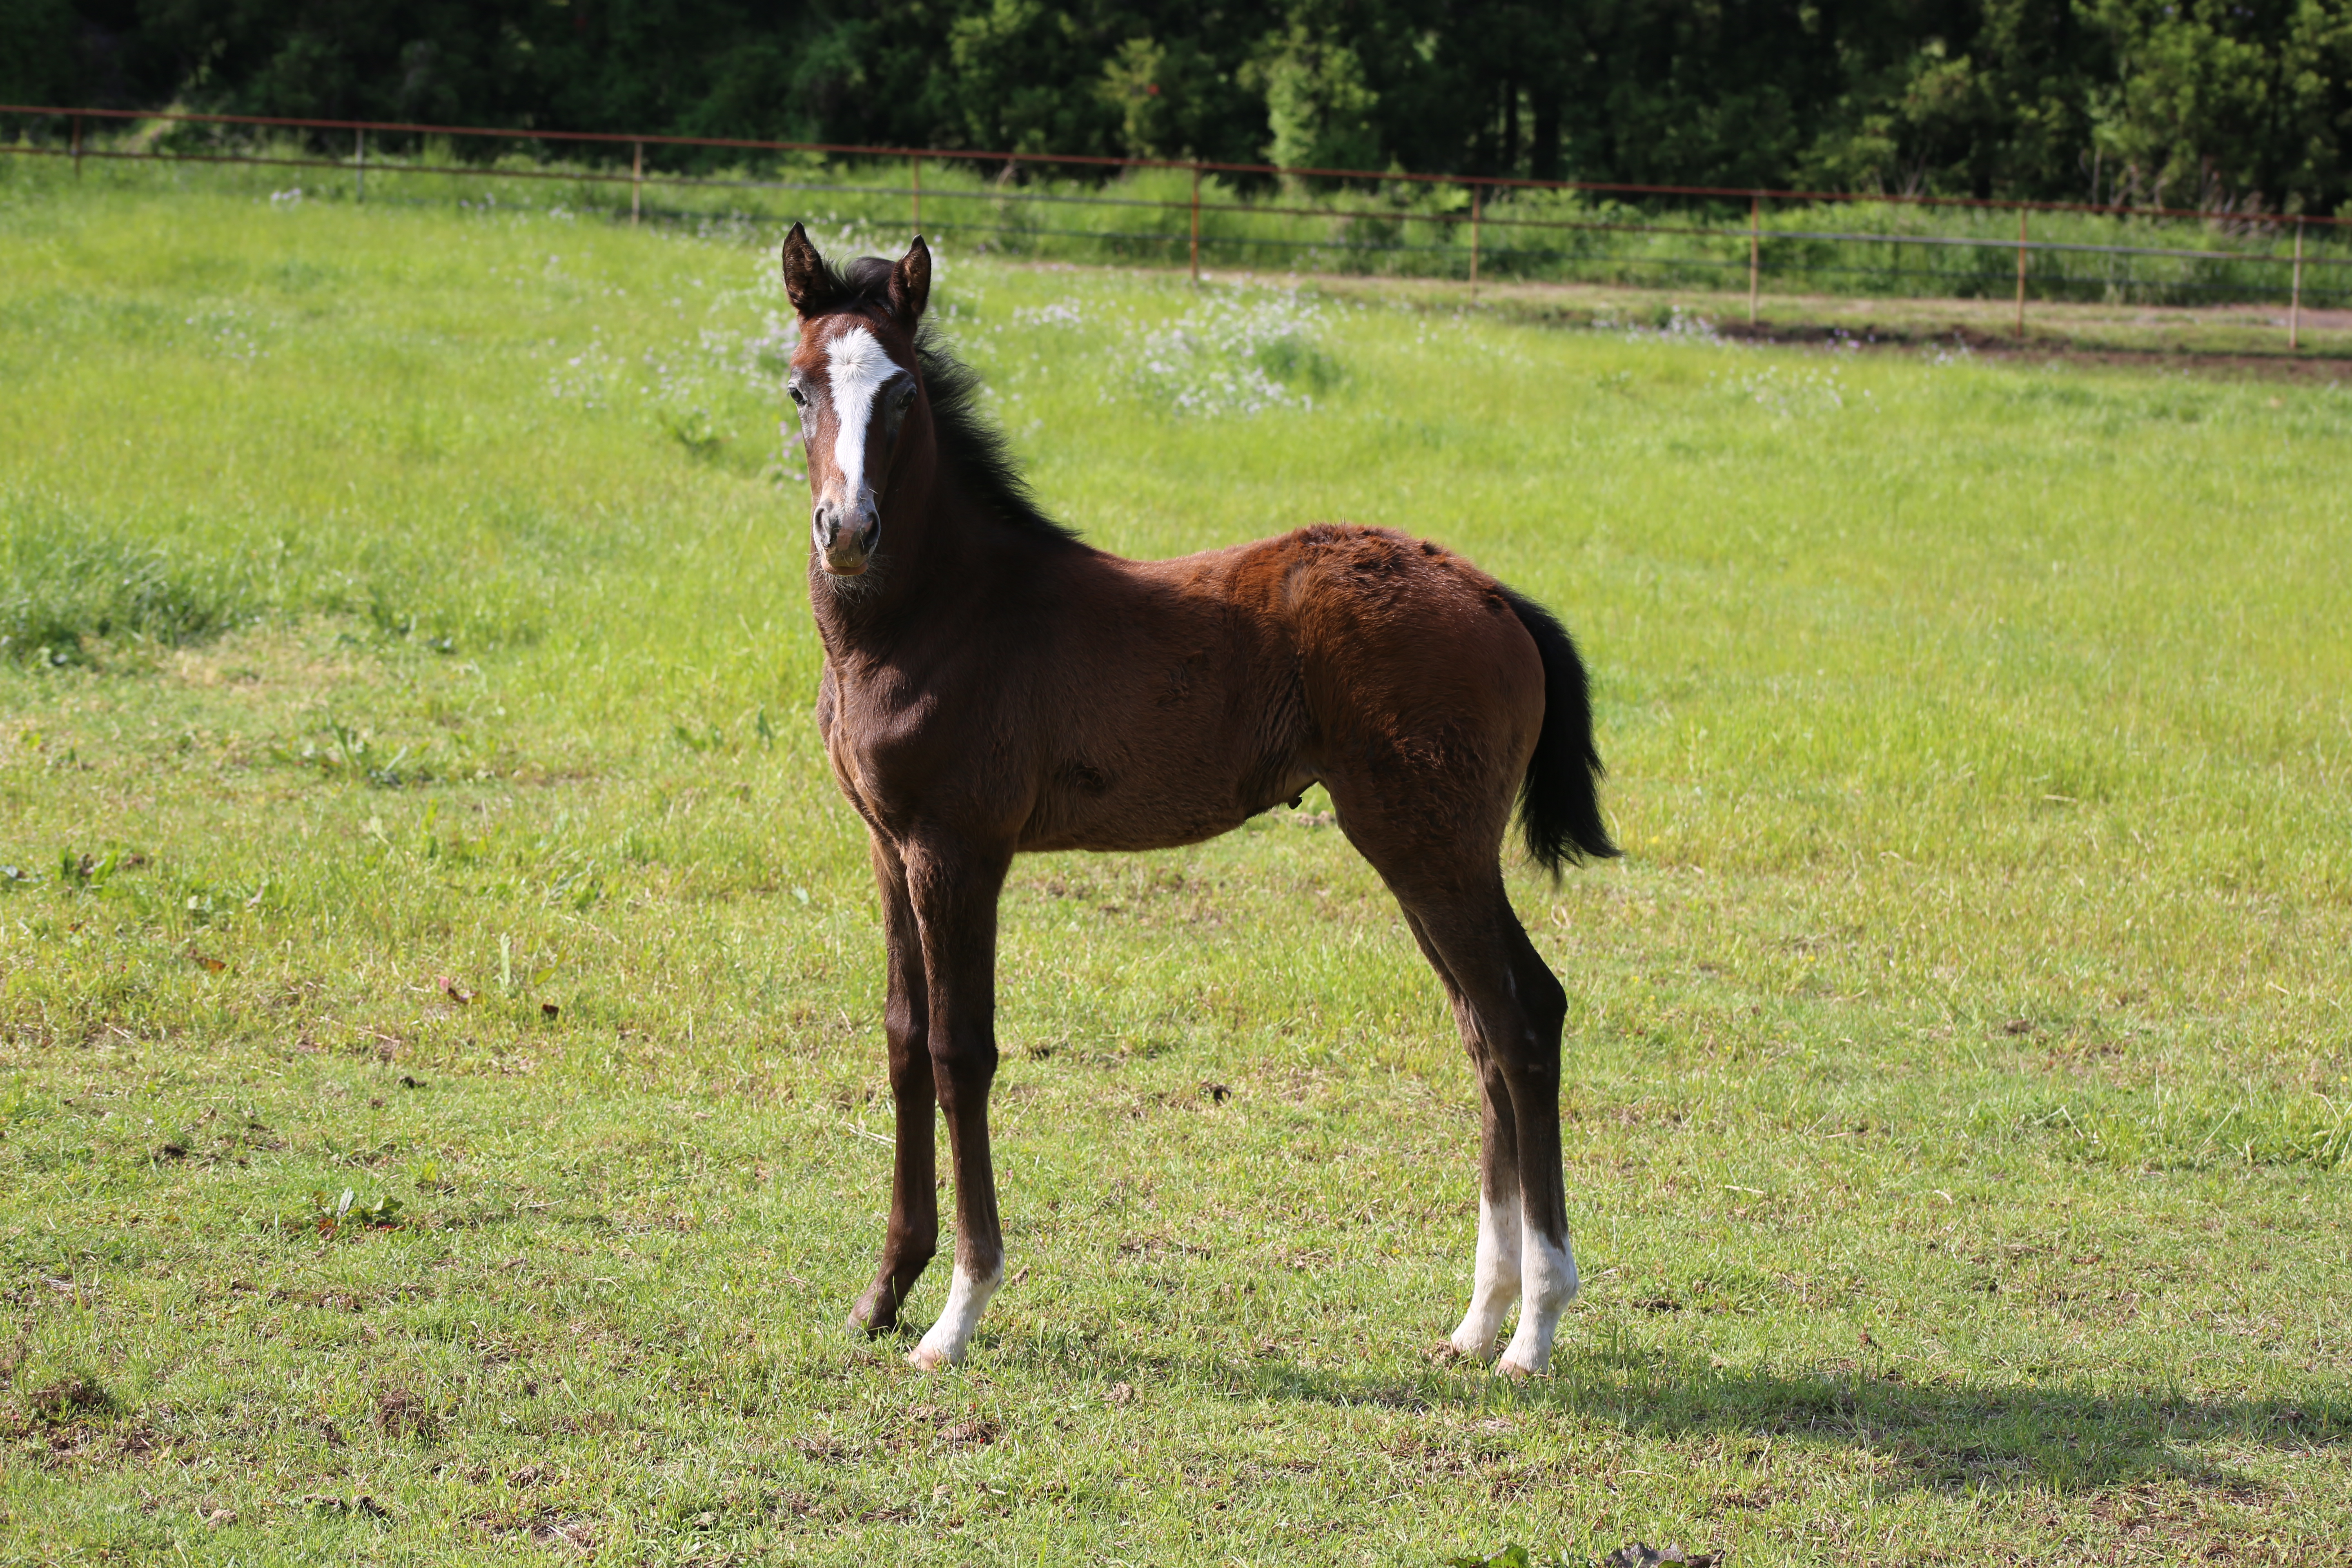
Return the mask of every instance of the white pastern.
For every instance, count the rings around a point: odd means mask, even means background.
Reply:
[[[1579,1279],[1571,1248],[1565,1234],[1556,1245],[1533,1223],[1527,1225],[1522,1259],[1521,1310],[1517,1329],[1500,1363],[1500,1370],[1517,1376],[1541,1373],[1548,1365],[1559,1317],[1579,1290]]]
[[[947,1302],[940,1315],[908,1358],[909,1363],[927,1371],[961,1363],[984,1310],[1002,1280],[1002,1269],[984,1279],[971,1273],[960,1259],[955,1268]]]
[[[1484,1362],[1495,1358],[1503,1323],[1513,1303],[1519,1299],[1522,1286],[1522,1224],[1519,1202],[1515,1193],[1498,1201],[1482,1193],[1473,1297],[1466,1314],[1450,1340],[1461,1355]]]
[[[827,345],[830,398],[836,419],[835,460],[843,488],[842,500],[856,505],[866,489],[865,467],[868,431],[877,393],[898,370],[872,332],[863,326],[853,326],[832,339]]]

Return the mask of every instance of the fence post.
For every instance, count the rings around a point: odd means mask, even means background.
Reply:
[[[2025,335],[2025,310],[2027,257],[2027,209],[2021,206],[2019,213],[2019,245],[2017,256],[2016,336],[2021,343]]]
[[[2295,229],[2290,320],[2289,347],[2292,353],[2299,349],[2299,324],[2301,287],[2303,277],[2305,231],[2305,219],[2298,215]]]
[[[1196,158],[1192,170],[1190,260],[1192,281],[1197,285],[1200,279],[1200,200],[1201,165]]]
[[[364,128],[355,131],[355,203],[364,203],[365,142]]]
[[[1759,323],[1760,268],[1760,193],[1751,193],[1749,321],[1751,328]]]
[[[911,184],[911,215],[913,230],[919,234],[921,228],[920,205],[921,192],[920,180],[920,156],[909,155]]]
[[[1473,197],[1471,218],[1471,245],[1469,263],[1469,297],[1475,301],[1479,277],[1482,188],[1475,184],[1471,188]]]
[[[633,142],[631,206],[631,220],[634,227],[641,223],[641,204],[643,172],[642,153],[643,150],[642,141]]]
[[[71,154],[74,175],[79,180],[82,172],[82,119],[78,115],[71,119]]]

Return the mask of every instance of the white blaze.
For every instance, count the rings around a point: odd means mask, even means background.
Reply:
[[[875,336],[864,326],[854,326],[833,338],[827,345],[830,395],[836,419],[835,459],[843,489],[841,500],[850,505],[859,504],[866,489],[865,466],[868,429],[877,390],[898,370]]]

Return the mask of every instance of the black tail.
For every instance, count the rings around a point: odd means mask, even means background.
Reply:
[[[1586,672],[1568,632],[1549,609],[1506,587],[1504,595],[1538,648],[1545,675],[1545,710],[1540,733],[1518,797],[1522,825],[1528,854],[1556,878],[1567,864],[1618,856],[1600,813],[1597,783],[1606,771],[1594,745]]]

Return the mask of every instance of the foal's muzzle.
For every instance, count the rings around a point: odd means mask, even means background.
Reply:
[[[812,528],[814,545],[829,574],[850,577],[865,573],[878,544],[881,523],[877,509],[869,504],[853,505],[822,501],[814,509]]]

